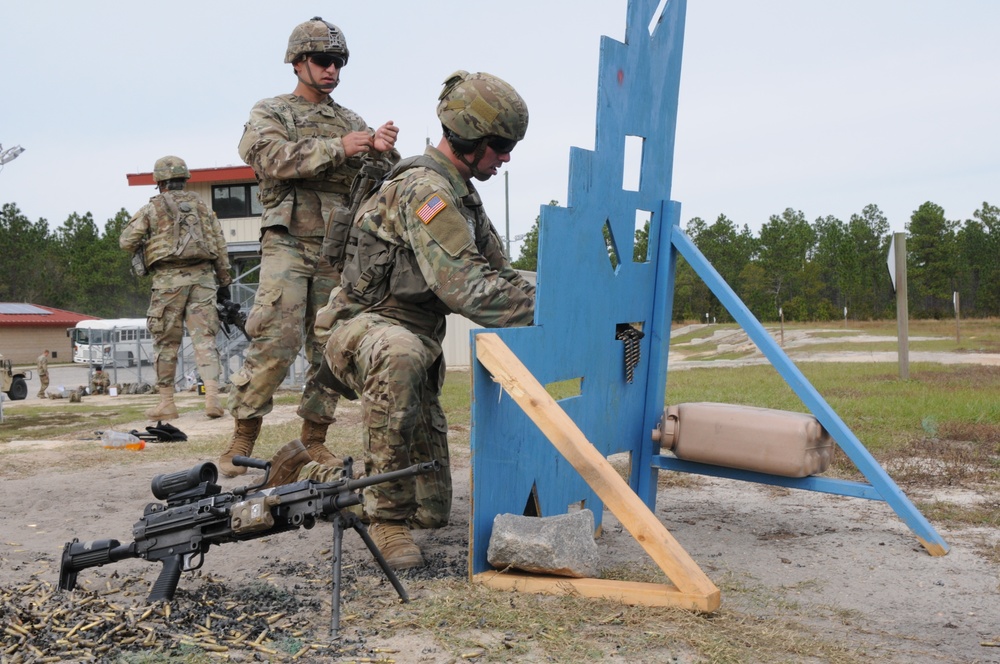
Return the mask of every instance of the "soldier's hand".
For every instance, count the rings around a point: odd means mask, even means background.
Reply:
[[[227,284],[227,286],[222,286],[217,289],[217,303],[222,304],[226,301],[231,300],[231,295],[230,288]]]
[[[351,157],[360,153],[368,153],[372,148],[372,136],[366,131],[356,131],[344,135],[341,140],[347,157]]]
[[[399,129],[394,124],[392,121],[388,121],[376,130],[373,139],[373,146],[376,151],[383,152],[391,150],[396,142]]]

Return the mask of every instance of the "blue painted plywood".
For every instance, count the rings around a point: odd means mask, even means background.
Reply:
[[[542,384],[579,380],[580,393],[560,401],[561,406],[603,455],[631,451],[633,458],[632,489],[650,497],[656,471],[650,468],[650,433],[662,413],[672,292],[673,256],[669,249],[669,228],[678,221],[679,206],[669,202],[686,1],[670,0],[661,7],[653,0],[629,1],[625,44],[602,37],[600,55],[595,150],[571,150],[568,206],[542,206],[539,233],[539,269],[534,327],[497,331],[505,343]],[[599,523],[604,509],[596,495],[513,401],[505,396],[479,363],[474,362],[472,420],[473,509],[471,573],[488,570],[485,553],[495,514],[523,512],[534,494],[541,516],[564,513],[569,505],[584,502]],[[641,329],[640,358],[631,383],[626,380],[624,343],[615,337],[620,324],[632,324]],[[632,261],[637,209],[651,222],[647,260]],[[638,190],[622,188],[626,170],[626,145],[642,145]],[[619,262],[613,267],[605,242],[606,227]]]

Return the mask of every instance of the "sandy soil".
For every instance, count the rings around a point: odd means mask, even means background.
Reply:
[[[895,513],[884,503],[699,477],[661,490],[656,513],[691,556],[722,590],[723,608],[763,618],[790,614],[829,641],[857,645],[878,662],[1000,662],[1000,571],[1000,567],[981,555],[983,545],[997,545],[1000,533],[972,528],[938,530],[952,548],[946,557],[930,557]],[[96,444],[90,439],[6,443],[18,461],[0,470],[0,594],[9,595],[39,579],[55,586],[61,549],[71,537],[130,539],[131,527],[151,499],[148,482],[154,474],[180,470],[176,462],[109,463],[98,473],[65,467],[67,452]],[[328,584],[330,529],[319,527],[211,550],[198,578],[220,581],[230,589],[262,577],[294,589],[301,596],[316,597],[315,625],[329,621]],[[432,565],[426,572],[401,575],[415,602],[427,596],[423,579],[442,576],[465,577],[469,500],[468,450],[454,449],[455,501],[452,524],[443,530],[416,534]],[[346,614],[361,606],[393,604],[396,595],[386,583],[360,581],[361,574],[378,579],[369,555],[353,532],[345,537],[345,587]],[[394,662],[462,661],[421,634],[356,634],[349,617],[344,622],[344,637],[363,642],[369,655],[381,648],[391,651]],[[599,545],[607,565],[652,565],[647,555],[608,511]],[[100,589],[119,575],[140,575],[149,583],[156,577],[157,565],[133,560],[80,573],[81,585]],[[174,423],[192,437],[224,432],[233,426],[229,417],[213,422],[192,411]],[[911,500],[939,499],[959,502],[977,498],[968,492],[910,495]],[[294,418],[293,407],[280,407],[267,422]],[[648,661],[669,661],[676,653],[649,653]],[[220,481],[225,489],[248,483],[244,477]],[[306,580],[303,565],[319,565],[313,579]],[[185,573],[180,588],[198,587],[198,582]],[[5,651],[14,641],[12,634],[0,634]],[[334,661],[315,654],[297,661]],[[353,404],[345,404],[342,414],[349,420]]]

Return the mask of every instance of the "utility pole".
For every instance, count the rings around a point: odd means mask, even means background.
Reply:
[[[505,192],[505,231],[506,253],[509,262],[511,259],[510,234],[509,198],[509,171],[505,170],[504,172]]]

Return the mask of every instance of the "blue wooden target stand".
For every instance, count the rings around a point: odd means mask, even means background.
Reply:
[[[949,548],[680,229],[680,205],[670,198],[686,0],[629,0],[625,45],[605,36],[601,42],[595,151],[572,148],[568,205],[541,207],[535,326],[472,332],[473,351],[471,579],[494,588],[612,598],[632,604],[677,606],[711,612],[720,605],[720,592],[654,515],[657,473],[661,470],[690,472],[885,501],[907,523],[930,554],[943,556]],[[813,476],[797,479],[688,462],[661,453],[650,435],[663,414],[677,252],[687,260],[866,478],[864,483]],[[552,516],[583,505],[593,511],[598,528],[606,505],[665,573],[670,583],[656,584],[532,575],[493,569],[486,557],[494,516],[505,513]],[[645,260],[633,260],[634,234],[649,220],[649,250]],[[627,182],[626,156],[636,145],[641,153],[638,186]],[[622,479],[606,459],[624,452],[631,461],[629,480]],[[547,387],[560,396],[556,402]]]

